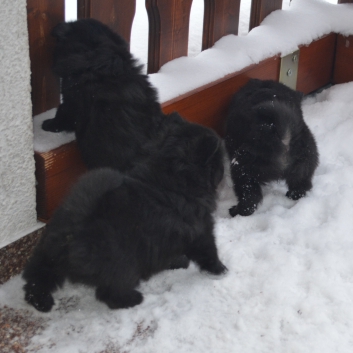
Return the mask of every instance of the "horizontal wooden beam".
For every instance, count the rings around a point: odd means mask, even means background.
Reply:
[[[272,57],[256,65],[253,65],[233,74],[228,75],[223,78],[204,86],[200,87],[177,98],[166,102],[162,106],[164,113],[170,113],[174,111],[178,112],[186,119],[212,128],[222,135],[224,130],[224,122],[229,103],[233,94],[241,88],[251,78],[278,80],[279,74],[279,69],[280,61],[278,57]]]

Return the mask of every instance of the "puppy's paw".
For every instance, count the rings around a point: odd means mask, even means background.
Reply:
[[[306,192],[305,191],[297,190],[288,190],[286,194],[286,195],[289,199],[296,200],[297,200],[305,196],[306,194]]]
[[[39,311],[44,312],[49,312],[54,304],[54,300],[50,292],[49,292],[38,287],[34,284],[29,283],[24,286],[25,294],[25,300],[36,309]]]
[[[247,216],[253,214],[256,209],[256,205],[247,207],[243,207],[238,204],[238,205],[233,206],[229,209],[229,213],[231,217],[235,217],[236,215]]]
[[[45,120],[42,124],[42,128],[44,131],[55,132],[59,132],[64,131],[58,127],[54,118],[53,119],[49,119]]]
[[[231,217],[234,217],[239,214],[238,211],[238,207],[239,206],[235,205],[233,206],[229,209],[229,213]]]
[[[203,268],[209,273],[215,275],[220,275],[225,274],[228,270],[226,266],[219,260],[215,262],[208,265],[207,268]]]

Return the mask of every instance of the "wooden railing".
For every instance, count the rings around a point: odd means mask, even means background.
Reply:
[[[194,90],[162,104],[163,112],[168,113],[176,110],[186,119],[206,125],[221,133],[227,108],[232,95],[251,78],[279,80],[280,64],[280,57],[277,55]],[[59,80],[51,72],[51,55],[54,44],[49,32],[57,23],[64,20],[64,0],[28,0],[28,22],[32,78],[32,98],[34,115],[41,113],[59,105]],[[306,94],[330,83],[340,83],[353,81],[353,36],[345,37],[333,33],[300,48],[300,60],[298,70],[297,89]],[[154,73],[164,64],[173,59],[187,54],[189,22],[192,0],[146,0],[146,9],[149,21],[148,73]],[[84,166],[74,142],[45,153],[35,153],[37,186],[37,207],[38,217],[46,222],[71,185],[84,170]],[[129,42],[135,11],[135,0],[78,0],[78,18],[93,17],[107,24]],[[202,48],[204,50],[212,46],[218,39],[227,34],[237,34],[238,29],[240,0],[205,0]],[[252,0],[250,19],[250,29],[256,26],[272,11],[281,8],[282,0]],[[340,0],[339,3],[352,3],[353,0]]]
[[[64,0],[27,0],[29,37],[32,79],[32,92],[33,114],[36,115],[57,106],[59,102],[59,80],[51,73],[52,52],[54,41],[50,34],[53,27],[58,23],[64,21]],[[148,67],[148,73],[157,72],[162,65],[169,61],[179,57],[187,55],[188,45],[189,22],[192,0],[146,0],[146,6],[149,22]],[[130,42],[132,24],[134,19],[136,4],[135,0],[78,0],[78,18],[95,18],[108,25],[128,42]],[[227,34],[238,34],[240,0],[205,0],[202,48],[204,50],[212,46],[218,39]],[[251,12],[251,28],[258,25],[271,11],[282,8],[282,0],[253,0]]]

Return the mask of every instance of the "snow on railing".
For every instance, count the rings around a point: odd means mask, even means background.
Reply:
[[[59,92],[59,81],[51,71],[52,53],[54,42],[50,35],[52,28],[58,23],[64,21],[65,15],[65,0],[27,0],[29,40],[32,76],[32,92],[33,114],[36,115],[58,106],[60,97]],[[192,0],[146,0],[146,6],[149,22],[148,73],[156,73],[162,65],[176,58],[188,55],[189,22]],[[130,42],[131,32],[136,6],[136,0],[77,0],[77,18],[93,17],[108,25]],[[238,33],[240,0],[204,0],[204,15],[202,41],[202,50],[208,49],[213,46],[215,42],[225,35]],[[282,8],[282,0],[252,0],[251,19],[251,28],[258,25],[271,11]]]

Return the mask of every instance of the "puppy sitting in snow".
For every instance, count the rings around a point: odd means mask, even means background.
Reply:
[[[145,143],[153,139],[158,131],[160,122],[163,118],[156,92],[149,82],[147,76],[141,73],[141,68],[129,52],[127,44],[123,39],[97,20],[91,19],[84,19],[73,22],[60,23],[53,29],[52,34],[57,40],[55,49],[53,70],[62,80],[61,90],[63,101],[58,108],[55,118],[43,122],[42,128],[47,131],[57,132],[62,131],[75,131],[77,143],[83,159],[88,168],[109,167],[123,171],[130,169],[137,160],[145,156]]]
[[[318,163],[318,153],[315,139],[304,121],[301,106],[302,94],[274,81],[264,81],[252,79],[234,95],[227,118],[225,142],[231,165],[231,175],[234,186],[234,190],[239,202],[229,210],[231,216],[241,215],[246,216],[251,215],[262,200],[261,185],[274,180],[284,179],[288,185],[287,197],[294,200],[301,198],[312,188],[312,178]]]
[[[186,122],[175,113],[161,127],[161,134],[150,157],[144,163],[138,164],[126,175],[108,168],[91,171],[81,178],[62,205],[56,212],[24,270],[23,277],[27,282],[24,287],[26,301],[40,311],[50,311],[54,303],[52,292],[63,284],[65,279],[96,287],[96,298],[105,303],[112,309],[132,307],[142,302],[143,296],[136,288],[140,280],[145,280],[154,274],[169,268],[170,263],[184,254],[198,265],[200,269],[218,275],[226,271],[226,267],[219,260],[213,231],[214,223],[212,215],[216,205],[216,189],[223,176],[223,160],[220,140],[212,131],[204,127]]]

